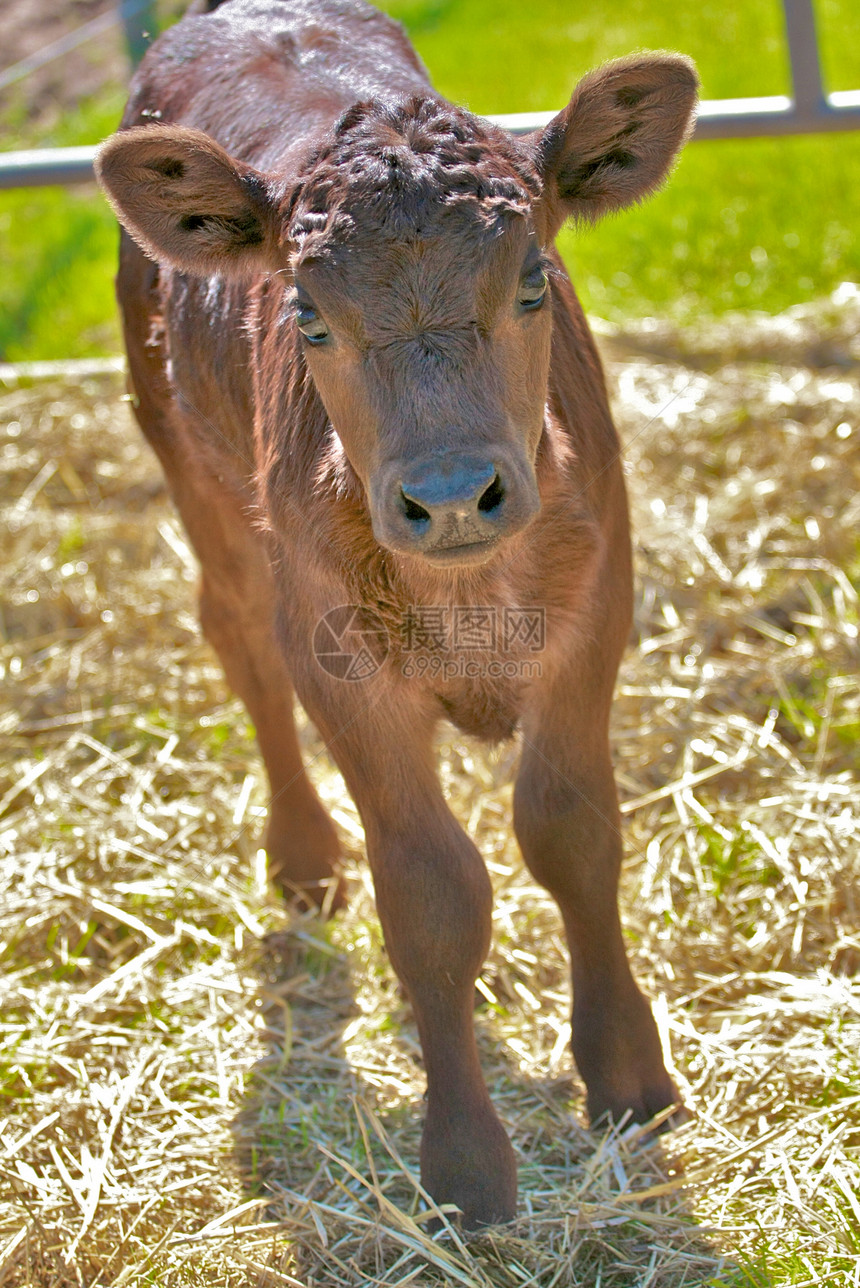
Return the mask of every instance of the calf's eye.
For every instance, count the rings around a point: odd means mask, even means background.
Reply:
[[[304,303],[297,303],[295,316],[297,327],[309,342],[313,344],[320,344],[328,338],[329,332],[325,323],[312,305]]]
[[[533,311],[539,308],[544,301],[548,285],[548,281],[544,270],[538,265],[527,273],[520,285],[518,296],[518,302],[523,309]]]

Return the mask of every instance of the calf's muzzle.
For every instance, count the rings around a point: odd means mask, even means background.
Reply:
[[[539,496],[532,466],[506,447],[481,452],[443,451],[405,461],[401,460],[385,463],[370,486],[374,533],[381,544],[395,551],[419,556],[439,565],[474,564],[486,562],[499,542],[522,530],[539,509]]]

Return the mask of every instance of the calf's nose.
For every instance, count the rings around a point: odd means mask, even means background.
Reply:
[[[404,516],[410,524],[418,525],[415,535],[429,535],[428,529],[435,530],[436,537],[441,540],[449,529],[454,536],[458,528],[476,527],[476,539],[480,539],[479,530],[474,522],[482,515],[491,515],[504,504],[504,488],[494,463],[476,458],[459,456],[452,459],[443,457],[417,465],[400,481],[400,499]]]
[[[523,529],[540,507],[535,472],[523,453],[512,449],[507,444],[476,451],[445,451],[386,462],[371,478],[369,491],[374,532],[380,543],[392,550],[418,556],[440,565],[481,563],[488,559],[499,541]]]

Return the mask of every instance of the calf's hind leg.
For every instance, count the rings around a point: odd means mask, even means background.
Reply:
[[[336,832],[304,770],[293,715],[293,691],[280,646],[275,638],[271,607],[274,598],[268,566],[249,542],[236,562],[235,530],[230,529],[231,552],[213,551],[210,533],[202,573],[199,614],[204,633],[219,655],[228,682],[243,700],[253,721],[270,784],[270,799],[265,841],[269,875],[287,897],[305,904],[336,908],[342,901],[342,888],[336,877],[339,848]],[[211,525],[211,509],[207,515],[207,526]],[[201,553],[199,540],[194,547]]]
[[[276,633],[274,614],[275,588],[265,551],[250,522],[251,499],[237,479],[232,487],[215,475],[202,445],[214,435],[205,423],[194,425],[177,411],[176,393],[167,377],[167,357],[159,337],[162,303],[159,291],[159,270],[123,232],[117,282],[131,381],[136,393],[135,413],[142,431],[159,458],[189,536],[202,567],[200,614],[204,632],[219,656],[229,684],[243,700],[254,724],[271,791],[266,838],[270,877],[292,898],[317,905],[336,906],[340,899],[340,886],[333,887],[339,850],[335,829],[305,773],[295,729],[291,680]]]
[[[174,457],[165,464],[175,500],[193,546],[201,562],[200,618],[204,634],[217,652],[230,686],[242,699],[253,722],[270,785],[270,800],[265,842],[270,876],[287,897],[309,905],[335,908],[342,900],[342,890],[336,876],[339,847],[336,831],[307,776],[298,743],[293,710],[293,689],[282,649],[277,639],[274,616],[275,590],[265,551],[249,523],[246,503],[206,472],[205,465],[196,459],[180,465]]]

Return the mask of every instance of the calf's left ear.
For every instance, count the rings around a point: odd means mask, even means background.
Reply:
[[[610,63],[586,76],[578,85],[567,107],[549,123],[535,141],[535,161],[545,183],[542,199],[548,241],[568,218],[592,222],[606,214],[638,201],[653,193],[666,178],[676,155],[694,126],[698,80],[692,61],[681,55],[660,55],[636,55]]]

